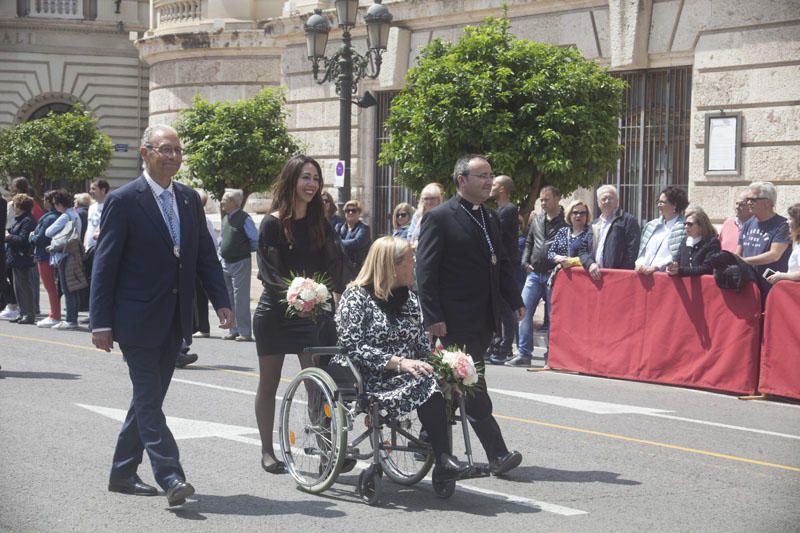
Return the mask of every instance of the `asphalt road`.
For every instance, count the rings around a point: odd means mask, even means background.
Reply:
[[[775,532],[800,531],[800,404],[740,400],[735,397],[678,388],[552,372],[532,373],[513,368],[489,367],[488,374],[496,414],[509,446],[524,453],[523,465],[503,478],[486,478],[461,482],[450,500],[437,499],[428,480],[409,488],[384,481],[381,507],[370,507],[359,501],[355,491],[358,471],[341,476],[333,488],[318,496],[298,491],[289,475],[268,475],[259,468],[260,451],[253,410],[258,370],[254,344],[200,338],[193,346],[201,360],[187,369],[177,370],[164,408],[179,443],[183,466],[198,494],[180,508],[169,509],[163,496],[145,498],[108,493],[106,487],[111,457],[120,422],[130,400],[130,384],[119,351],[109,354],[93,350],[87,332],[54,331],[0,322],[0,531],[38,531],[403,531],[411,527],[431,531],[665,531]],[[289,356],[284,371],[283,388],[298,370],[296,358]],[[138,473],[152,484],[152,475],[146,458]],[[478,461],[486,461],[476,438]],[[463,457],[463,445],[457,442],[456,452]]]

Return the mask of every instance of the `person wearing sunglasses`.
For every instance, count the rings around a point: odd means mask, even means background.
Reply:
[[[720,251],[721,245],[717,232],[704,210],[699,207],[693,207],[687,211],[684,224],[686,236],[679,249],[678,260],[669,265],[666,272],[671,276],[697,276],[713,273],[713,267],[711,263],[711,257]]]
[[[344,222],[343,218],[337,214],[337,206],[331,194],[324,190],[321,194],[324,209],[325,217],[328,221],[330,223],[331,229],[335,230],[337,225]]]
[[[411,205],[407,203],[399,203],[394,209],[392,215],[393,232],[392,237],[399,237],[404,239],[408,239],[408,232],[412,217],[415,211]]]
[[[361,203],[357,200],[350,200],[344,205],[345,218],[345,222],[341,223],[336,226],[336,230],[342,241],[346,254],[354,268],[354,271],[359,271],[365,259],[371,243],[370,228],[360,218],[362,211]]]
[[[750,184],[748,188],[747,200],[751,207],[753,217],[744,224],[741,231],[736,252],[743,260],[754,268],[757,274],[756,278],[764,298],[772,285],[764,279],[763,274],[768,269],[777,272],[786,272],[791,251],[791,241],[789,233],[789,226],[786,218],[776,213],[774,209],[777,199],[777,190],[771,182],[759,181]]]

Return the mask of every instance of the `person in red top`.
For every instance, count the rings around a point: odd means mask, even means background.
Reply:
[[[720,231],[719,238],[722,250],[726,250],[735,253],[738,244],[741,227],[753,216],[750,203],[747,202],[748,191],[744,189],[737,197],[735,204],[736,216],[729,218],[724,222]]]

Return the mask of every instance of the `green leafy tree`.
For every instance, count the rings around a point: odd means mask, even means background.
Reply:
[[[581,56],[578,50],[518,39],[510,33],[508,19],[487,18],[481,26],[465,28],[465,35],[454,44],[436,40],[422,51],[418,65],[409,71],[405,87],[393,101],[387,124],[391,137],[380,153],[379,164],[397,164],[399,182],[417,191],[430,181],[444,182],[453,191],[451,175],[456,158],[465,153],[482,153],[488,155],[496,174],[508,174],[515,179],[516,199],[532,206],[542,185],[553,184],[567,194],[579,186],[592,186],[615,166],[619,154],[618,125],[624,82],[611,77],[607,71]]]
[[[210,103],[199,95],[194,96],[192,107],[183,111],[175,127],[184,144],[189,177],[216,199],[221,199],[226,188],[242,189],[245,201],[251,193],[266,191],[278,175],[285,162],[302,150],[297,141],[289,134],[286,124],[287,111],[285,107],[284,91],[279,88],[266,88],[251,98],[239,101]]]
[[[43,118],[23,123],[0,131],[0,170],[10,177],[23,176],[29,179],[38,194],[56,182],[78,183],[90,178],[102,175],[110,164],[113,147],[110,137],[98,130],[96,120],[77,103],[70,112],[60,114],[52,112]]]

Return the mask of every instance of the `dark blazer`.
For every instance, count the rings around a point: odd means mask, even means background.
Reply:
[[[603,267],[615,269],[634,269],[638,253],[641,230],[639,224],[633,216],[623,211],[618,209],[608,231],[603,251]],[[579,256],[583,266],[587,269],[595,262],[595,243],[599,237],[599,230],[602,226],[602,220],[598,217],[592,223],[592,231],[581,247]]]
[[[181,251],[179,260],[173,253],[173,244],[159,207],[144,177],[144,175],[109,194],[102,213],[92,272],[90,311],[91,329],[112,328],[114,340],[120,343],[144,347],[155,347],[163,344],[172,324],[177,305],[179,310],[181,334],[187,343],[191,343],[195,279],[199,277],[215,309],[230,306],[215,247],[206,228],[206,220],[198,194],[190,188],[172,181],[180,220]]]
[[[514,310],[523,306],[515,276],[514,268],[502,243],[499,218],[493,210],[484,208],[484,213],[490,237],[498,257],[498,265],[491,266],[488,246],[483,232],[460,206],[460,195],[455,195],[450,199],[424,215],[416,256],[417,264],[416,270],[418,287],[425,327],[440,322],[446,322],[448,334],[477,331],[483,331],[493,326],[495,331],[499,331],[501,310],[504,305],[503,300]]]
[[[336,225],[336,231],[340,238],[347,256],[358,273],[365,259],[371,245],[370,227],[359,220],[351,231],[345,222]]]
[[[29,241],[29,237],[36,225],[36,220],[30,211],[20,216],[16,217],[13,226],[9,229],[8,234],[5,239],[6,257],[6,264],[8,268],[30,268],[34,266],[33,246]]]
[[[692,246],[688,246],[685,239],[681,243],[679,249],[679,267],[678,274],[681,276],[697,276],[713,273],[713,266],[710,260],[713,255],[721,251],[721,244],[717,236],[709,236]]]
[[[56,221],[62,215],[55,208],[51,208],[48,212],[44,213],[40,218],[34,232],[30,237],[30,241],[34,246],[34,253],[36,262],[48,261],[50,254],[46,251],[46,247],[50,245],[52,239],[45,235],[46,229]]]

